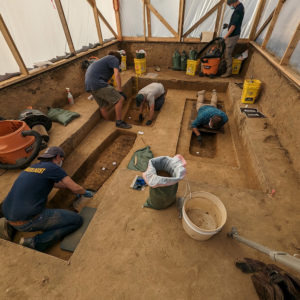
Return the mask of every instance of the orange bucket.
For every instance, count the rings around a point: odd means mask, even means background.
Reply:
[[[220,58],[203,58],[201,59],[202,65],[201,70],[204,75],[216,75],[218,72],[219,65],[221,60]]]
[[[31,130],[25,122],[16,120],[6,120],[4,121],[0,121],[0,162],[4,164],[16,164],[19,159],[26,158],[30,156],[33,149],[33,145],[35,141],[35,136],[23,136],[22,133],[24,131]]]

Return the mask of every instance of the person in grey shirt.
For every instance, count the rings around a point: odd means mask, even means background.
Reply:
[[[149,115],[149,119],[146,123],[148,126],[152,124],[154,113],[154,111],[159,111],[163,105],[165,100],[165,95],[166,93],[164,87],[161,83],[151,83],[139,91],[136,97],[136,103],[137,107],[140,107],[139,121],[142,122],[144,119],[143,114],[143,110],[146,103],[149,107],[150,111]]]

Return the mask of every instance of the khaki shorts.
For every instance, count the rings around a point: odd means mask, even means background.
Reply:
[[[107,87],[101,88],[97,90],[91,92],[100,108],[102,108],[110,106],[111,104],[114,105],[120,100],[121,96],[121,94],[115,89],[112,86],[108,85]]]

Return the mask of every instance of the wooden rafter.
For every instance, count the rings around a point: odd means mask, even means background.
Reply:
[[[225,0],[221,8],[222,9],[220,18],[219,25],[217,33],[218,37],[219,36],[221,35],[221,31],[223,26],[223,21],[226,8],[226,2]]]
[[[71,53],[75,54],[75,50],[71,35],[69,29],[65,16],[62,5],[60,0],[55,0],[56,7],[62,24],[65,36],[66,36],[67,42]]]
[[[263,42],[262,44],[262,48],[265,49],[270,38],[277,20],[280,13],[281,9],[283,5],[286,0],[278,0],[278,3],[276,8],[275,9],[271,22],[265,37]]]
[[[151,3],[148,3],[147,6],[152,12],[161,22],[176,38],[178,35],[177,33],[168,23],[158,12],[152,5]]]
[[[218,33],[219,25],[221,17],[222,10],[222,6],[218,6],[217,11],[217,15],[215,23],[214,33],[214,37],[216,37],[217,33]]]
[[[300,21],[293,35],[285,52],[280,62],[281,65],[287,65],[289,61],[289,60],[293,53],[300,39]]]
[[[143,28],[144,36],[144,40],[146,40],[146,9],[145,0],[143,0]]]
[[[148,37],[151,37],[152,36],[151,23],[151,15],[150,10],[147,5],[149,2],[150,4],[150,0],[145,0],[146,7],[147,19],[147,25],[148,33]]]
[[[186,37],[192,32],[202,23],[211,15],[213,14],[216,9],[223,4],[223,1],[221,0],[214,6],[203,16],[185,33],[184,33],[183,37]]]
[[[113,29],[105,18],[102,14],[98,8],[97,11],[98,15],[103,22],[106,26],[111,32],[114,36],[116,38],[118,38],[118,35],[117,34]],[[87,0],[88,2],[91,6],[92,8],[93,6],[93,0]]]
[[[255,36],[256,30],[258,25],[263,11],[265,6],[266,0],[260,0],[256,13],[254,18],[254,22],[253,22],[249,38],[251,39],[249,40],[253,40]]]
[[[118,40],[121,41],[122,39],[122,29],[121,24],[120,15],[119,0],[113,0],[113,3],[115,12],[116,20],[118,35]]]
[[[183,30],[184,19],[185,5],[185,0],[180,0],[179,11],[178,29],[178,41],[182,40],[181,39],[182,34]]]
[[[12,38],[8,29],[1,14],[0,15],[0,31],[1,31],[6,42],[18,65],[22,74],[27,75],[29,74],[24,62],[14,42],[13,38]]]
[[[103,40],[101,28],[99,19],[98,14],[96,3],[96,1],[94,0],[92,0],[92,4],[94,16],[95,22],[96,24],[97,32],[100,44],[102,45],[103,44]]]
[[[266,27],[270,22],[271,21],[275,10],[272,11],[272,12],[266,20],[261,27],[257,32],[255,35],[254,40],[253,38],[254,42],[260,35]]]

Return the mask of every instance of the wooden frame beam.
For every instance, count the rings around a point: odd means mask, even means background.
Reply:
[[[117,33],[116,33],[105,18],[102,14],[98,8],[97,11],[98,15],[103,22],[106,26],[111,32],[115,37],[117,39],[118,37]],[[92,8],[93,6],[93,0],[87,0],[88,2],[91,6]]]
[[[180,0],[179,11],[178,29],[178,41],[181,41],[183,30],[184,21],[185,5],[185,0]]]
[[[55,0],[56,7],[63,27],[64,33],[66,37],[69,48],[71,53],[76,55],[76,53],[72,39],[67,22],[65,16],[62,5],[60,0]]]
[[[146,5],[147,21],[148,37],[151,37],[152,36],[151,21],[151,15],[150,10],[147,4],[150,3],[150,0],[144,0]]]
[[[277,20],[280,13],[281,9],[283,5],[286,0],[278,0],[278,3],[275,9],[271,22],[265,37],[263,42],[262,44],[262,48],[265,49],[270,38]]]
[[[223,6],[218,6],[217,10],[217,14],[215,23],[214,34],[214,38],[215,38],[218,32],[220,20],[221,19],[222,7]]]
[[[28,75],[29,74],[24,62],[21,56],[7,27],[2,16],[0,12],[0,31],[1,31],[6,42],[19,67],[20,68],[20,72],[24,75]]]
[[[143,25],[144,39],[146,42],[146,7],[145,0],[143,0]]]
[[[293,35],[285,52],[280,62],[280,65],[287,65],[289,61],[289,60],[293,53],[300,39],[300,21]]]
[[[115,11],[116,23],[117,27],[118,39],[120,42],[122,39],[122,31],[120,18],[119,5],[119,0],[113,0],[113,6]]]
[[[269,17],[266,20],[261,27],[257,32],[255,35],[255,36],[253,40],[255,41],[263,31],[270,22],[271,21],[275,10],[273,10]]]
[[[216,9],[218,9],[218,8],[221,4],[222,6],[223,0],[220,1],[214,6],[203,16],[185,33],[184,33],[183,37],[186,37],[192,32],[202,23],[212,14],[213,14]]]
[[[219,36],[221,35],[221,31],[223,26],[222,22],[223,23],[224,16],[226,8],[226,1],[224,1],[224,3],[222,5],[221,9],[222,9],[220,18],[219,25],[217,33],[218,37]]]
[[[101,28],[99,19],[98,14],[98,10],[96,5],[96,1],[94,0],[92,0],[92,4],[94,16],[96,27],[97,28],[97,32],[100,44],[102,45],[103,44],[103,40]]]
[[[177,33],[168,23],[158,12],[152,5],[153,4],[148,3],[147,6],[152,12],[161,22],[175,37],[178,37],[178,34]]]
[[[254,19],[249,37],[250,40],[253,40],[255,36],[256,30],[258,25],[263,11],[265,6],[266,0],[260,0],[256,13]]]

